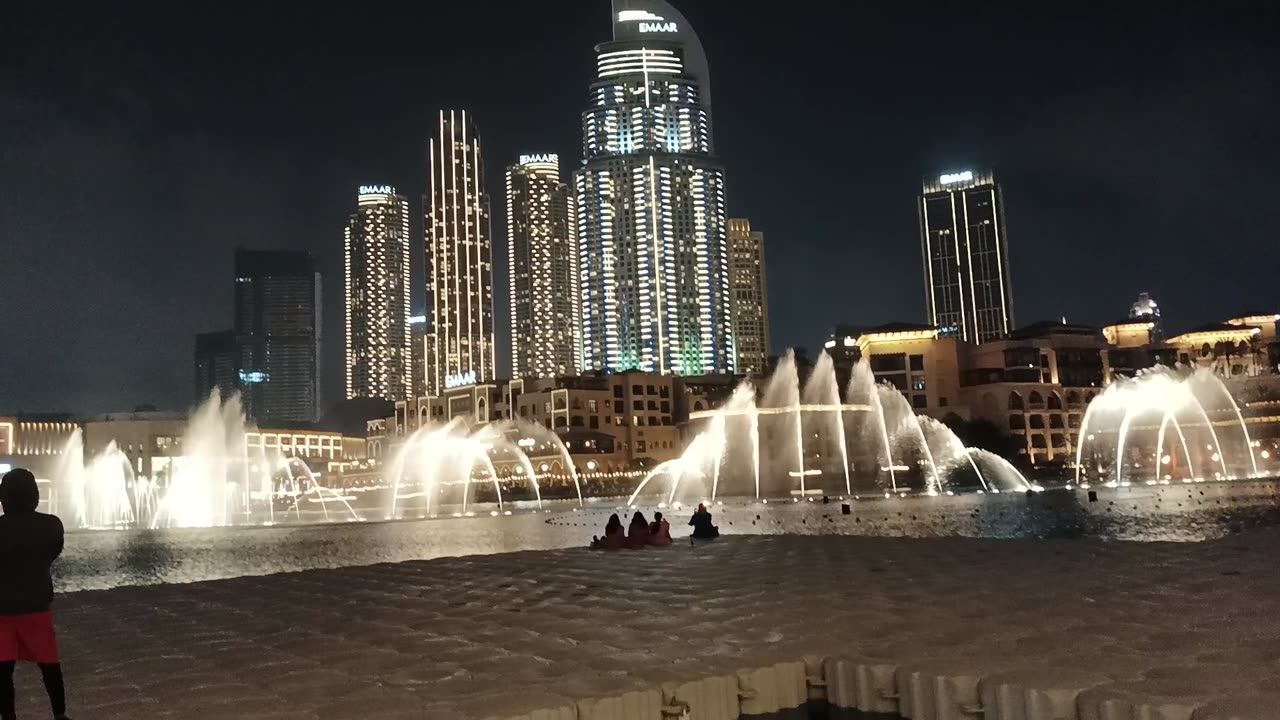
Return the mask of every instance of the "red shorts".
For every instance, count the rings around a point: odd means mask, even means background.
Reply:
[[[43,664],[53,664],[59,662],[52,611],[22,615],[0,615],[0,662],[28,661]]]

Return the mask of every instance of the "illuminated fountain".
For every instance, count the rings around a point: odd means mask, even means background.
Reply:
[[[543,486],[549,481],[571,481],[580,506],[583,500],[579,477],[570,454],[556,433],[539,425],[516,421],[488,424],[472,431],[459,416],[445,425],[433,424],[422,427],[408,438],[392,461],[388,477],[392,485],[387,518],[436,516],[443,513],[461,516],[473,515],[478,492],[493,495],[484,499],[496,503],[497,513],[504,510],[504,485],[508,495],[516,488],[527,488],[538,508],[543,507]]]
[[[71,527],[100,529],[137,527],[180,528],[270,524],[292,515],[293,520],[304,520],[303,511],[314,506],[322,520],[360,519],[348,502],[349,498],[320,485],[303,459],[260,450],[251,456],[246,452],[247,423],[237,395],[223,403],[216,392],[191,414],[175,456],[153,457],[154,477],[138,476],[128,457],[113,441],[95,456],[86,459],[81,431],[75,431],[64,448],[53,478],[59,500],[58,511]]]
[[[759,395],[751,382],[743,382],[724,406],[712,411],[691,413],[690,420],[703,426],[679,458],[662,463],[647,474],[629,500],[630,505],[643,493],[656,494],[665,502],[711,500],[726,496],[765,498],[783,496],[842,495],[918,492],[935,494],[968,486],[983,493],[1035,489],[1009,462],[987,451],[966,448],[950,429],[934,419],[916,415],[900,391],[892,385],[877,384],[867,363],[856,363],[842,400],[832,361],[824,351],[803,385],[792,352],[787,352]]]
[[[1257,477],[1258,469],[1252,441],[1238,405],[1220,379],[1207,369],[1185,370],[1159,367],[1139,373],[1133,379],[1121,378],[1106,388],[1086,409],[1081,428],[1076,461],[1076,483],[1102,483],[1113,486],[1141,482],[1147,484],[1165,484],[1175,481],[1232,480],[1242,477]]]

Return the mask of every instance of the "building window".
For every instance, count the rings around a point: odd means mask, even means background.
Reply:
[[[912,389],[919,392],[922,392],[926,390],[926,385],[925,378],[921,376],[913,376],[911,384],[912,384]]]
[[[634,400],[632,404],[632,409],[635,411],[642,411],[644,408],[644,402],[641,400]]]
[[[1008,409],[1013,410],[1024,410],[1024,403],[1021,395],[1015,391],[1009,394]]]
[[[1047,441],[1043,435],[1036,434],[1031,437],[1031,444],[1034,449],[1047,449]]]
[[[598,400],[592,399],[587,402],[588,411],[593,414],[598,412]]]
[[[924,355],[909,355],[910,370],[915,371],[924,371]]]
[[[1025,419],[1023,415],[1019,414],[1011,414],[1009,417],[1009,428],[1012,430],[1025,430]]]
[[[939,406],[942,407],[947,407],[948,405],[948,399],[945,397],[940,397],[939,400]]]
[[[589,416],[588,421],[589,427],[592,429],[599,429],[599,416]]]
[[[928,407],[927,396],[923,395],[914,395],[912,398],[912,404],[915,409],[923,409]]]
[[[1063,418],[1061,414],[1054,414],[1050,416],[1050,427],[1054,429],[1060,429],[1064,427],[1064,423]]]
[[[622,398],[624,394],[624,390],[623,386],[619,385],[615,385],[613,388],[613,394],[615,398]]]
[[[632,385],[632,395],[643,395],[643,387],[640,385]]]
[[[670,412],[670,401],[664,401],[660,403],[660,408],[661,412],[666,413]]]
[[[656,390],[655,386],[651,385],[647,386],[647,393],[651,395],[656,394]]]
[[[670,387],[665,385],[660,387],[660,397],[664,398],[668,398],[670,395]]]
[[[1045,425],[1043,416],[1039,415],[1031,415],[1029,420],[1031,429],[1044,429]]]

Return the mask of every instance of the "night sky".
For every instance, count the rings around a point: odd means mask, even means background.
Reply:
[[[593,45],[610,37],[608,0],[316,3],[294,9],[282,3],[22,3],[6,8],[0,43],[0,410],[102,412],[144,404],[180,409],[191,403],[193,335],[231,325],[234,247],[310,249],[325,273],[325,405],[337,399],[341,382],[341,234],[360,184],[394,184],[414,207],[415,305],[423,305],[420,196],[426,186],[426,147],[435,112],[448,106],[471,109],[479,125],[493,200],[500,369],[508,357],[502,172],[522,152],[558,152],[567,171],[581,156],[580,115],[594,71]],[[1174,331],[1252,310],[1280,311],[1276,282],[1280,247],[1280,2],[1054,3],[675,0],[703,39],[711,65],[717,152],[727,171],[729,209],[766,233],[774,347],[804,345],[816,352],[833,324],[925,319],[916,201],[921,176],[978,166],[992,166],[1005,193],[1017,324],[1052,318],[1099,324],[1119,319],[1141,290],[1153,292]]]

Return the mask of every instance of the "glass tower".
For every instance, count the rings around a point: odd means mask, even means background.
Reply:
[[[989,171],[962,171],[924,180],[919,206],[926,299],[930,324],[939,328],[941,334],[957,336],[968,342],[979,343],[1002,337],[1013,328],[1013,305],[1003,202],[1000,189]]]
[[[429,151],[429,193],[426,204],[425,235],[427,250],[427,312],[431,323],[426,338],[427,354],[425,366],[427,395],[438,397],[445,388],[492,380],[495,376],[495,345],[493,315],[493,278],[490,205],[484,182],[481,148],[472,115],[466,111],[441,111]]]
[[[284,422],[314,422],[318,420],[320,405],[319,389],[321,329],[321,283],[312,256],[305,251],[260,251],[237,249],[235,255],[235,333],[239,351],[238,380],[247,416],[260,424]]]
[[[411,377],[409,215],[408,202],[390,186],[364,186],[359,189],[356,212],[351,215],[345,232],[344,267],[346,353],[346,398],[379,398],[394,401],[409,398],[413,388]]]
[[[513,373],[515,377],[549,377],[576,374],[580,354],[576,227],[573,199],[567,186],[560,181],[558,156],[553,154],[521,155],[520,162],[507,168],[506,187]]]
[[[714,158],[710,106],[710,80],[702,45],[683,16],[663,0],[615,0],[613,7],[613,40],[597,46],[597,78],[590,90],[588,109],[583,114],[583,166],[574,175],[578,219],[583,369],[628,370],[694,375],[735,371],[737,365],[731,315],[723,169]]]

